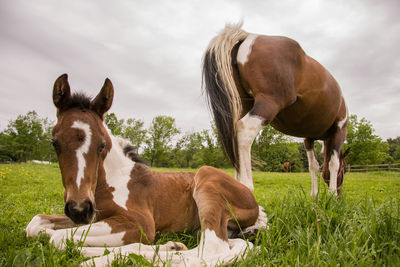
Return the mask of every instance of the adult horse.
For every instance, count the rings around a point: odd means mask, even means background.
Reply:
[[[236,176],[238,180],[253,190],[253,186],[251,166],[251,146],[258,133],[265,125],[270,124],[276,129],[286,134],[298,137],[303,137],[307,153],[312,181],[312,188],[311,195],[315,196],[318,192],[316,172],[320,169],[314,153],[314,140],[324,140],[324,162],[322,175],[331,192],[340,194],[343,182],[344,166],[344,158],[347,153],[341,154],[341,147],[346,137],[346,128],[348,120],[348,111],[339,85],[329,72],[320,64],[305,53],[297,42],[285,37],[260,35],[248,33],[241,29],[241,25],[228,26],[210,42],[205,54],[203,64],[203,83],[210,108],[212,112],[223,148],[236,170]]]
[[[247,242],[241,239],[228,239],[228,229],[233,230],[253,225],[257,220],[259,213],[259,207],[250,190],[225,173],[212,167],[202,167],[196,173],[182,172],[159,173],[151,170],[135,158],[129,151],[129,145],[110,134],[103,122],[104,115],[112,105],[114,91],[111,81],[107,79],[98,95],[92,100],[82,94],[71,95],[66,73],[56,80],[53,91],[53,101],[57,109],[57,123],[53,129],[52,142],[58,157],[64,189],[65,215],[36,215],[28,225],[26,231],[28,236],[36,236],[41,230],[51,236],[50,240],[57,246],[63,245],[67,238],[71,238],[76,242],[83,241],[83,253],[88,256],[103,255],[105,250],[104,246],[118,247],[117,251],[140,254],[152,259],[156,251],[160,251],[158,257],[163,260],[172,260],[172,264],[193,264],[203,262],[213,265],[220,261],[228,261],[244,252],[248,247]],[[183,244],[172,242],[158,248],[135,244],[140,242],[147,244],[153,242],[156,232],[168,233],[186,230],[196,230],[202,228],[201,248],[175,254],[170,251],[186,249]],[[103,264],[112,258],[114,254],[96,260],[96,264]]]

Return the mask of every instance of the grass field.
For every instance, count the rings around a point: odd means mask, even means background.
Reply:
[[[260,233],[255,242],[256,248],[250,252],[246,260],[236,263],[235,266],[352,266],[400,266],[400,173],[389,172],[369,173],[350,173],[346,175],[343,191],[343,197],[337,198],[327,194],[327,187],[320,181],[320,195],[316,200],[309,196],[311,185],[309,173],[270,173],[254,172],[256,199],[265,209],[269,219],[269,230]],[[58,165],[13,164],[0,166],[0,266],[75,266],[86,260],[79,252],[79,247],[69,243],[66,250],[60,251],[49,245],[47,236],[40,236],[34,239],[25,237],[25,227],[34,215],[40,213],[51,214],[63,212],[63,189]],[[171,239],[183,242],[190,247],[196,246],[197,238],[190,234],[178,234],[170,236],[162,236],[156,243],[164,243]],[[115,266],[125,265],[152,266],[141,258],[133,256],[126,259],[119,259]],[[232,175],[234,170],[225,170]],[[168,169],[158,169],[163,172]]]

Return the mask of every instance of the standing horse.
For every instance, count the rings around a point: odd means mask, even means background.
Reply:
[[[253,191],[253,185],[251,167],[251,146],[258,133],[265,125],[270,124],[276,129],[286,134],[298,137],[303,137],[307,153],[312,181],[312,188],[311,195],[315,196],[318,192],[316,172],[320,169],[314,153],[314,140],[323,140],[325,145],[323,171],[323,177],[331,192],[340,194],[343,182],[344,157],[348,152],[341,154],[341,147],[346,137],[346,128],[348,120],[348,111],[339,85],[329,72],[320,64],[305,53],[297,42],[291,39],[284,37],[259,35],[246,32],[239,26],[228,26],[210,42],[205,54],[203,64],[203,83],[210,108],[212,112],[223,148],[236,170],[236,178]]]
[[[292,167],[294,164],[295,163],[287,162],[283,162],[283,168],[285,173],[290,172],[291,172]]]
[[[56,80],[53,91],[53,101],[57,109],[57,123],[53,129],[52,142],[58,157],[64,189],[65,215],[36,215],[28,225],[26,231],[28,236],[36,236],[41,230],[52,237],[50,241],[61,247],[70,236],[75,242],[83,240],[83,253],[88,256],[103,255],[106,246],[116,247],[115,251],[140,254],[152,259],[156,250],[167,252],[157,256],[164,260],[172,260],[172,264],[204,262],[212,265],[224,260],[228,261],[244,252],[248,247],[247,242],[241,239],[228,239],[228,231],[253,225],[259,216],[259,207],[250,190],[225,173],[212,167],[202,167],[196,173],[182,172],[159,173],[151,170],[130,153],[129,146],[109,133],[103,122],[104,115],[112,105],[114,91],[111,81],[107,79],[99,94],[93,100],[81,94],[71,95],[66,73]],[[157,232],[168,233],[186,230],[196,230],[201,228],[202,232],[200,254],[198,249],[180,252],[179,256],[170,251],[186,249],[183,244],[172,242],[158,248],[135,244],[139,242],[147,244],[153,242]],[[96,259],[97,264],[103,264],[112,258],[114,254],[105,258]]]

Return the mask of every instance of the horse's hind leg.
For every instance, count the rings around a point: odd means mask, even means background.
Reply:
[[[310,139],[304,139],[304,142],[307,154],[309,167],[310,175],[311,173],[312,183],[311,196],[316,196],[318,192],[317,173],[318,172],[320,167],[318,162],[315,156],[314,147],[314,140]]]

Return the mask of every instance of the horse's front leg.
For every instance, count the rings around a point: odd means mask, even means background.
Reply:
[[[72,220],[65,215],[49,215],[39,214],[34,216],[26,228],[26,233],[27,237],[35,237],[41,232],[42,232],[50,236],[52,236],[55,230],[69,228],[77,226]]]
[[[66,240],[71,240],[75,243],[82,242],[84,247],[96,247],[107,246],[116,247],[138,242],[146,243],[150,243],[154,240],[155,234],[155,229],[154,220],[148,218],[142,226],[135,221],[130,220],[127,216],[119,215],[118,216],[114,216],[95,223],[73,228],[67,229],[56,230],[51,236],[50,242],[54,243],[55,246],[62,248],[65,244]]]
[[[254,140],[259,132],[262,128],[262,123],[263,121],[259,116],[248,114],[237,122],[237,137],[239,160],[239,171],[236,172],[236,179],[240,182],[248,187],[252,192],[254,189],[253,180],[252,176],[251,159],[251,147]]]
[[[327,139],[324,143],[325,150],[324,153],[324,161],[325,161],[323,173],[324,179],[329,178],[329,192],[335,195],[339,194],[338,189],[342,187],[343,177],[338,178],[341,161],[340,163],[341,148],[346,136],[347,129],[345,125],[341,128],[337,128],[336,132],[333,133],[331,137]]]

